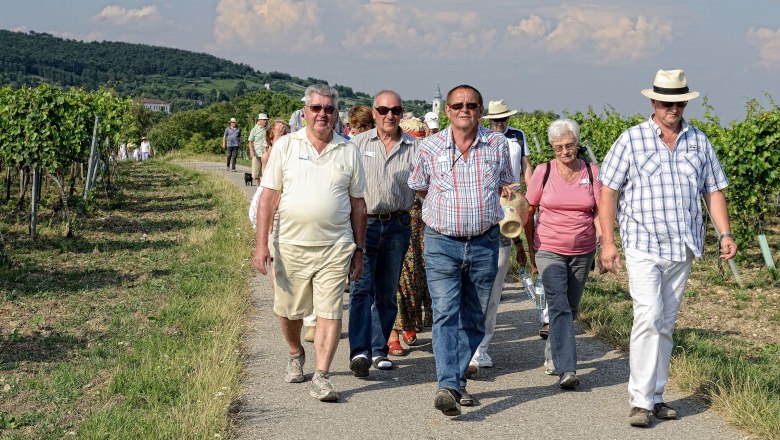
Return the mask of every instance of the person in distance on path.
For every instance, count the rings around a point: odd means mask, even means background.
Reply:
[[[338,395],[330,381],[329,370],[340,339],[344,280],[350,274],[352,280],[360,279],[362,273],[366,218],[366,183],[358,148],[333,131],[333,118],[338,118],[338,92],[326,84],[313,84],[306,89],[304,113],[306,127],[281,138],[275,142],[261,184],[264,189],[261,195],[257,231],[257,243],[253,264],[263,274],[267,274],[269,265],[273,264],[275,280],[274,312],[277,316],[289,350],[285,381],[293,383],[303,382],[305,355],[301,340],[302,319],[313,310],[317,317],[315,341],[316,363],[309,389],[310,395],[321,401],[338,401]],[[268,234],[274,211],[278,205],[279,222],[273,233],[274,256],[269,255]]]
[[[728,181],[712,146],[705,134],[685,121],[683,115],[687,103],[700,94],[689,90],[684,70],[658,70],[651,89],[642,90],[642,94],[649,98],[653,113],[648,120],[623,132],[613,145],[604,160],[599,177],[603,184],[599,209],[602,238],[601,262],[604,270],[613,272],[622,264],[614,240],[614,222],[617,213],[633,305],[633,325],[630,340],[630,374],[628,386],[630,407],[629,422],[632,426],[649,427],[651,414],[660,419],[677,419],[677,412],[665,403],[663,394],[667,381],[673,343],[672,334],[694,256],[701,257],[704,243],[704,230],[700,199],[704,198],[714,224],[720,232],[720,259],[731,259],[738,250],[731,235],[726,200],[722,190],[728,186]]]
[[[502,189],[514,183],[510,164],[508,144],[505,137],[479,126],[483,110],[483,99],[479,91],[470,85],[459,85],[447,94],[445,110],[451,124],[448,128],[426,138],[420,143],[416,166],[409,180],[409,186],[424,197],[422,218],[426,224],[424,248],[427,281],[432,301],[433,320],[432,337],[438,384],[433,406],[445,415],[453,416],[461,414],[461,404],[474,404],[473,400],[466,390],[466,369],[484,334],[485,313],[496,273],[499,244],[499,222],[504,215],[499,201]]]

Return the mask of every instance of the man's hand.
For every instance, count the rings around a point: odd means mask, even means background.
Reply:
[[[513,191],[519,191],[521,185],[517,184],[511,184],[506,186],[502,187],[500,193],[501,197],[510,198]]]
[[[362,252],[355,252],[352,257],[349,272],[351,281],[356,281],[361,278],[363,270],[364,257]]]
[[[257,269],[264,275],[268,275],[268,269],[273,261],[270,255],[269,249],[267,245],[262,245],[258,243],[257,247],[256,245],[255,255],[253,259],[253,266]]]
[[[604,273],[608,272],[617,273],[617,269],[622,268],[622,263],[616,245],[613,243],[603,245],[599,259],[600,263],[600,273]]]
[[[737,246],[733,238],[729,237],[725,237],[720,240],[720,258],[727,260],[733,258],[736,254],[737,250]]]

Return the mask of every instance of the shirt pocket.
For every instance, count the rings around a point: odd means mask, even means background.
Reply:
[[[640,175],[645,176],[654,176],[660,173],[661,169],[661,161],[659,155],[656,153],[647,153],[641,152],[637,154],[637,163]]]
[[[344,189],[349,187],[353,172],[352,168],[348,166],[340,164],[335,164],[332,171],[331,184],[332,189]]]
[[[694,152],[681,153],[680,169],[686,176],[693,180],[698,181],[702,170],[702,166],[704,162],[704,158],[701,154]]]
[[[491,159],[485,161],[484,177],[483,181],[483,185],[485,189],[491,190],[496,188],[500,181],[500,162],[496,160],[489,160]]]

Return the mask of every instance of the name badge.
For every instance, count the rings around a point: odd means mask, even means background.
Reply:
[[[304,160],[309,160],[309,156],[307,155],[301,155],[300,154],[299,159]]]
[[[374,156],[375,158],[375,152],[371,151],[367,151],[365,154],[365,156],[373,158]]]
[[[588,185],[590,182],[591,181],[587,178],[584,178],[579,181],[580,185]]]

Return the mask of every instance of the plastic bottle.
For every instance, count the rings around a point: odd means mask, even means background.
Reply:
[[[535,303],[535,288],[534,283],[530,275],[526,273],[524,268],[520,268],[520,275],[522,284],[529,300]]]
[[[543,310],[546,306],[546,297],[544,288],[542,280],[541,272],[536,280],[535,287],[536,298],[535,299],[535,305],[537,310]]]

